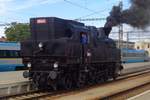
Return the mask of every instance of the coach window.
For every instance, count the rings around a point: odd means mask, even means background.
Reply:
[[[125,53],[124,51],[122,54],[123,57],[126,57],[127,55],[126,51]]]
[[[17,58],[19,55],[18,56],[18,51],[14,50],[11,50],[10,52],[9,50],[10,56],[11,57]]]
[[[19,51],[15,51],[15,55],[16,57],[20,57],[20,52]]]
[[[9,58],[10,57],[10,53],[9,50],[4,51],[6,52],[6,57]]]
[[[6,58],[6,52],[4,50],[0,50],[0,57],[4,58],[5,56]]]

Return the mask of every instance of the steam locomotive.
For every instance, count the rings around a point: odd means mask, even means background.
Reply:
[[[41,17],[37,18],[31,18],[30,21],[31,33],[31,37],[27,40],[21,42],[21,54],[23,58],[23,63],[29,67],[29,72],[24,72],[24,77],[29,77],[37,88],[42,89],[57,89],[61,88],[66,89],[77,88],[82,87],[86,85],[98,83],[102,81],[106,81],[110,78],[115,79],[123,68],[121,64],[120,51],[116,46],[115,42],[112,39],[108,38],[111,28],[105,28],[105,27],[97,29],[96,27],[92,26],[86,26],[82,23],[71,20],[69,20],[53,17]]]

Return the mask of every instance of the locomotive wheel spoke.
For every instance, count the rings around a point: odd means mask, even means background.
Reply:
[[[97,79],[96,76],[97,78],[97,76],[94,75],[96,75],[94,71],[93,70],[90,74],[90,80],[89,78],[90,84],[95,84]],[[96,77],[94,77],[92,76],[94,76]]]
[[[89,77],[88,80],[88,84],[91,85],[93,84],[94,80],[92,76],[93,76],[92,72],[89,72],[88,77]]]
[[[36,79],[35,86],[37,89],[39,87],[39,83]]]
[[[103,78],[104,82],[106,82],[108,80],[109,76],[108,75],[108,71],[106,70],[104,75]]]
[[[85,86],[86,80],[86,74],[84,73],[80,73],[78,77],[77,86],[79,88]]]
[[[103,77],[104,82],[106,82],[108,79],[108,77],[106,76]]]
[[[39,86],[43,89],[47,86],[45,78],[41,76],[41,77],[39,81]]]
[[[115,81],[117,77],[121,74],[121,71],[118,66],[115,70],[113,77],[113,78]]]
[[[73,85],[71,77],[68,75],[67,75],[62,79],[63,83],[62,81],[63,85],[63,89],[64,88],[68,90],[72,88],[72,83]]]
[[[36,76],[33,80],[34,80],[34,85],[37,89],[39,86],[39,80],[40,76]]]

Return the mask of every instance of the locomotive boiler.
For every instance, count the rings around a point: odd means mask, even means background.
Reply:
[[[116,46],[115,42],[108,37],[111,30],[111,28],[101,28],[97,29],[96,27],[92,26],[86,26],[82,23],[71,20],[69,20],[53,17],[42,17],[38,18],[30,18],[31,37],[25,41],[21,42],[21,56],[22,54],[24,64],[29,67],[29,72],[24,73],[24,77],[29,77],[32,81],[34,85],[40,89],[49,89],[47,88],[57,89],[61,88],[65,89],[69,89],[77,87],[82,87],[86,85],[98,83],[99,82],[108,80],[110,78],[116,78],[119,74],[122,69],[121,63],[120,50]]]

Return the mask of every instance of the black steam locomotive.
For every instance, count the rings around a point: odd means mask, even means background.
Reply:
[[[62,88],[68,89],[76,87],[82,87],[86,85],[98,83],[99,82],[108,80],[110,78],[116,78],[123,67],[121,65],[120,50],[116,48],[116,44],[112,39],[108,38],[111,28],[102,28],[98,29],[93,26],[86,26],[82,23],[71,20],[67,20],[53,17],[42,17],[38,18],[33,18],[30,20],[31,32],[31,36],[28,40],[21,42],[21,52],[23,59],[24,64],[29,67],[29,73],[23,73],[26,78],[28,74],[29,77],[36,86],[41,89],[46,88],[51,88],[55,89]]]

